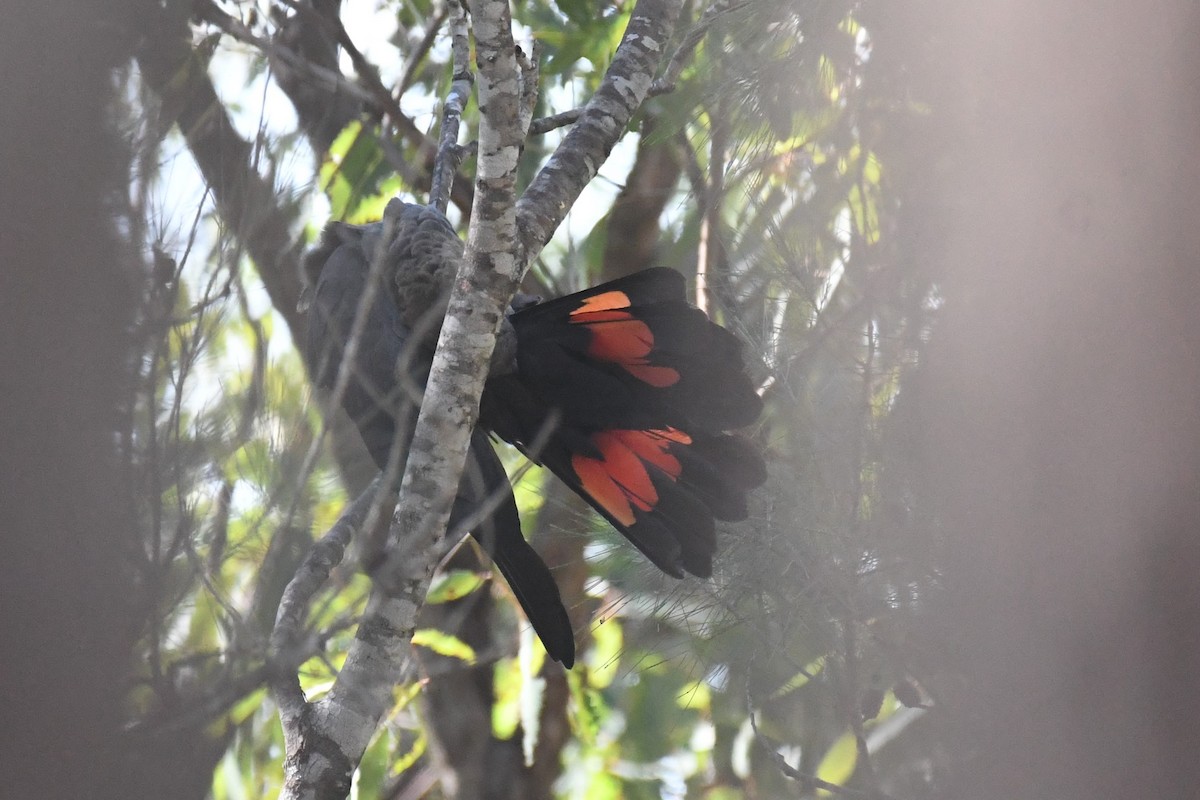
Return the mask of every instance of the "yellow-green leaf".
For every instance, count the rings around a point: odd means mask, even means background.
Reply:
[[[515,658],[506,658],[498,661],[493,670],[493,682],[494,700],[492,708],[492,733],[498,740],[508,740],[513,736],[520,721],[520,701],[522,678],[520,666]]]
[[[687,684],[677,698],[677,703],[680,708],[707,711],[711,706],[711,692],[707,684],[702,681],[695,681]]]
[[[486,577],[479,573],[468,570],[453,570],[436,575],[433,580],[427,595],[426,603],[437,604],[458,600],[472,593],[485,583]]]
[[[821,780],[836,785],[844,785],[854,773],[858,753],[856,740],[852,732],[847,732],[837,739],[830,747],[822,758],[816,770],[816,777]],[[819,795],[827,796],[831,793],[826,790],[818,790]]]
[[[620,621],[614,617],[609,617],[594,627],[592,634],[593,642],[587,658],[588,670],[587,677],[590,686],[599,689],[607,688],[616,676],[624,646],[623,630]]]
[[[779,698],[806,685],[809,681],[823,670],[826,656],[820,656],[809,663],[800,671],[773,693],[772,698]]]
[[[425,628],[415,631],[412,638],[412,644],[425,647],[440,655],[459,659],[469,664],[475,664],[476,654],[472,647],[456,637],[437,630]]]

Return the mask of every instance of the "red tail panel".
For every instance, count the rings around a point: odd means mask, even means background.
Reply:
[[[715,520],[741,520],[748,515],[747,494],[767,477],[761,454],[745,439],[725,432],[755,421],[763,406],[745,369],[739,339],[687,303],[682,275],[659,267],[587,291],[521,309],[509,317],[517,335],[517,372],[493,379],[484,398],[482,418],[502,439],[531,446],[552,416],[557,426],[540,452],[531,454],[585,499],[656,565],[671,575],[710,575],[716,543]]]
[[[654,349],[655,338],[649,326],[627,310],[632,305],[628,295],[619,291],[611,291],[585,298],[579,307],[569,313],[569,322],[586,326],[592,336],[586,354],[599,360],[618,364],[636,378],[657,388],[672,386],[680,380],[680,373],[673,368],[651,365],[647,357]]]
[[[682,467],[678,459],[667,450],[672,442],[688,444],[692,441],[685,433],[671,429],[646,431],[624,430],[601,431],[591,435],[590,440],[602,457],[596,458],[577,453],[571,456],[571,464],[582,490],[614,518],[626,527],[635,523],[634,509],[643,512],[652,512],[660,499],[648,469],[649,465],[656,467],[672,480],[679,479]]]

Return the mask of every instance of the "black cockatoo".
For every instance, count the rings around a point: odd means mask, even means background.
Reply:
[[[570,486],[666,574],[710,576],[716,543],[713,521],[746,519],[748,492],[766,479],[764,459],[748,441],[728,431],[754,423],[763,405],[745,371],[739,340],[686,302],[683,276],[666,268],[655,268],[545,303],[521,297],[506,316],[481,402],[479,426],[472,436],[467,464],[451,517],[452,528],[492,496],[501,501],[472,533],[500,569],[550,656],[570,668],[575,658],[573,631],[550,571],[523,537],[508,478],[487,433],[518,446]],[[341,400],[377,465],[385,469],[397,431],[411,434],[452,280],[464,247],[449,222],[434,208],[392,200],[381,222],[360,226],[331,223],[305,262],[313,292],[306,353],[317,385],[334,386],[360,300],[377,258],[380,281],[354,358],[351,378]]]

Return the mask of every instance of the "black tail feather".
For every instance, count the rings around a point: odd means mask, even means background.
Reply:
[[[472,535],[498,567],[551,658],[569,668],[573,665],[575,655],[573,629],[552,574],[535,550],[527,543],[522,534],[518,512],[509,479],[485,432],[478,428],[472,435],[468,461],[451,516],[451,527],[474,515],[484,503],[496,506],[481,523],[472,526]]]
[[[710,576],[716,545],[715,520],[736,521],[748,517],[748,493],[767,478],[762,456],[748,440],[726,431],[754,422],[763,405],[745,371],[740,340],[686,302],[683,277],[668,269],[651,269],[579,293],[523,309],[510,317],[518,338],[518,373],[490,380],[480,416],[502,439],[530,447],[554,409],[558,424],[542,452],[532,454],[588,502],[661,570],[679,578],[685,573]]]
[[[724,431],[748,425],[759,417],[763,405],[744,369],[741,342],[732,333],[710,321],[704,313],[686,302],[682,277],[671,269],[655,268],[582,292],[525,309],[509,317],[518,337],[518,366],[522,380],[547,406],[560,409],[568,421],[592,427],[643,429],[673,427],[695,433]]]

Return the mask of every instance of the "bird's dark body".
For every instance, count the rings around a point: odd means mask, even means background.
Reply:
[[[739,340],[685,302],[682,277],[667,269],[653,269],[567,297],[525,306],[509,314],[481,403],[479,428],[472,435],[467,465],[450,522],[464,520],[490,494],[503,499],[485,522],[472,531],[503,573],[551,657],[571,666],[575,640],[551,572],[524,539],[506,474],[489,441],[487,431],[522,448],[578,492],[659,567],[671,575],[710,575],[715,547],[714,519],[745,519],[747,492],[766,478],[762,457],[746,440],[726,432],[754,422],[762,405],[744,371]],[[341,401],[378,466],[385,468],[398,431],[411,433],[444,309],[446,293],[463,246],[448,222],[434,209],[392,201],[382,222],[360,227],[331,224],[307,262],[315,287],[306,349],[317,385],[328,388],[334,385],[374,259],[381,259],[378,284]],[[397,381],[397,364],[403,359],[406,381]]]

